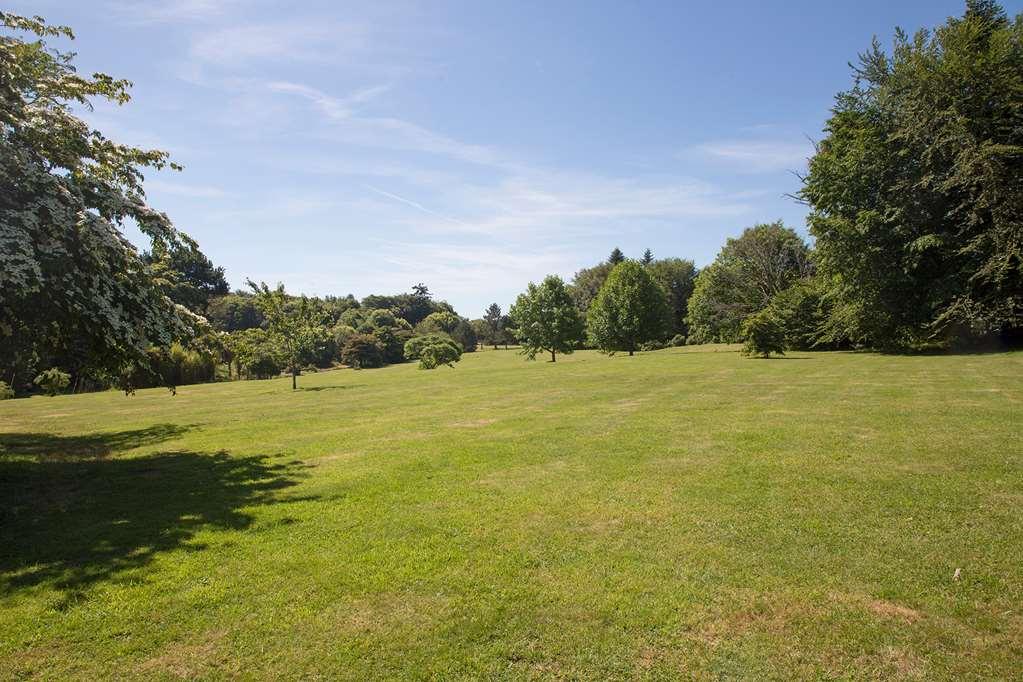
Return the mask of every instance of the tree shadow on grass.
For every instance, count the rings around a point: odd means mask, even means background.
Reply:
[[[54,459],[101,457],[117,452],[156,444],[179,437],[196,426],[162,423],[139,429],[111,432],[102,432],[77,436],[66,436],[44,433],[0,433],[0,459],[6,454],[13,455],[44,456]]]
[[[4,434],[0,439],[8,453],[0,453],[0,595],[46,584],[65,593],[56,607],[66,608],[85,596],[91,585],[116,578],[119,574],[149,565],[159,554],[177,549],[202,550],[204,545],[192,541],[197,532],[210,529],[237,530],[250,528],[254,517],[244,509],[282,501],[278,492],[295,485],[304,465],[299,462],[276,463],[264,456],[232,457],[226,452],[167,451],[130,459],[80,455],[70,458],[67,452],[112,452],[120,441],[138,443],[122,434],[107,434],[108,442],[99,435],[68,439],[36,434]]]

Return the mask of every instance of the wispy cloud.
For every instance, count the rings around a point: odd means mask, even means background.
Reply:
[[[241,0],[162,0],[158,2],[127,2],[119,1],[108,3],[113,14],[131,23],[152,24],[197,21],[204,21],[223,16],[227,11],[241,4]]]
[[[752,138],[746,139],[739,138],[708,142],[695,147],[690,151],[707,158],[723,163],[740,172],[759,173],[798,169],[804,167],[813,150],[812,144],[807,140],[800,142],[785,140],[777,140]]]
[[[404,204],[429,215],[442,220],[464,228],[469,228],[470,226],[463,222],[432,210],[419,203],[390,192],[380,189],[368,184],[363,184],[364,187],[382,196]]]
[[[203,185],[185,184],[160,180],[149,180],[144,184],[147,192],[155,192],[163,194],[199,199],[219,199],[227,197],[231,194],[221,188],[210,185]]]
[[[249,62],[273,60],[330,62],[345,53],[355,53],[369,48],[369,32],[365,26],[332,22],[297,21],[291,23],[232,26],[201,34],[194,39],[190,48],[191,57],[202,62],[223,67],[238,66]]]

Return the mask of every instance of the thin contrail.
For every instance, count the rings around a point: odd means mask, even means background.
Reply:
[[[364,187],[378,194],[405,204],[425,213],[446,221],[459,225],[459,226],[471,229],[470,225],[454,218],[438,213],[416,202],[378,188],[364,183]]]

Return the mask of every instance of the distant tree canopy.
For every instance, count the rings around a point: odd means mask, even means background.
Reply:
[[[496,303],[492,303],[487,309],[482,320],[484,324],[483,328],[485,335],[481,338],[487,343],[492,344],[495,349],[504,339],[504,321],[505,317],[502,313],[501,307]]]
[[[693,292],[698,271],[692,261],[679,258],[664,258],[666,259],[653,260],[646,264],[652,276],[661,286],[667,295],[667,303],[669,310],[669,325],[667,331],[667,336],[686,335],[688,330],[685,320],[688,313],[689,300]]]
[[[834,322],[854,340],[867,345],[898,348],[929,340],[945,340],[989,332],[1019,333],[1023,320],[1023,17],[1010,22],[996,2],[969,0],[964,17],[950,19],[933,32],[921,31],[911,38],[898,30],[890,55],[875,41],[854,69],[855,86],[838,95],[822,141],[812,159],[801,195],[812,207],[809,222],[822,274],[827,275],[835,301]]]
[[[813,271],[809,248],[800,236],[780,222],[769,224],[762,224],[746,229],[740,237],[728,240],[713,263],[702,270],[696,279],[693,293],[688,303],[687,323],[689,327],[689,339],[691,343],[736,342],[740,339],[742,322],[746,317],[767,307],[773,297],[799,280],[810,276]]]
[[[424,284],[420,283],[413,287],[413,292],[393,295],[371,295],[364,298],[360,304],[365,308],[390,309],[399,317],[403,318],[414,327],[431,314],[438,312],[454,312],[453,306],[444,301],[434,301],[432,295]]]
[[[518,339],[526,356],[533,360],[538,352],[550,353],[552,362],[556,361],[557,353],[570,354],[583,341],[584,333],[583,319],[561,278],[553,275],[546,277],[539,285],[530,282],[526,292],[519,295],[510,310],[510,316]]]
[[[627,351],[631,355],[645,342],[664,339],[667,332],[670,313],[667,301],[667,294],[648,269],[637,261],[625,260],[614,267],[589,308],[587,328],[592,345],[605,352]]]
[[[152,269],[156,276],[167,282],[164,287],[171,300],[198,314],[205,314],[212,298],[227,295],[230,290],[223,268],[214,266],[210,259],[194,246],[182,247],[173,247],[168,250],[164,245],[157,243],[150,252],[144,254],[143,259]]]
[[[72,108],[98,98],[118,104],[129,102],[129,83],[100,73],[86,78],[75,73],[72,54],[52,50],[44,41],[50,37],[74,38],[70,29],[0,11],[0,24],[10,35],[0,35],[0,317],[0,363],[9,370],[12,385],[24,385],[34,369],[57,359],[75,375],[115,380],[130,376],[129,367],[150,368],[149,348],[189,339],[197,333],[202,321],[167,297],[164,285],[122,232],[124,221],[133,221],[156,248],[168,251],[195,249],[195,243],[174,228],[167,216],[146,206],[142,184],[142,168],[163,168],[169,164],[167,153],[116,144],[75,116]],[[19,34],[36,36],[25,41]]]
[[[579,270],[574,276],[569,287],[569,291],[579,311],[584,315],[614,266],[606,261],[597,265]]]

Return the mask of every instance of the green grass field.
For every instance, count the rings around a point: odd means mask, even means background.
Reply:
[[[1012,679],[1023,669],[1023,353],[918,357],[844,353],[793,353],[784,360],[753,360],[709,346],[609,358],[592,352],[531,364],[511,350],[467,355],[456,368],[425,372],[408,365],[365,371],[339,370],[301,377],[297,393],[286,379],[182,387],[174,398],[163,389],[0,402],[0,677],[80,678],[689,678]]]

